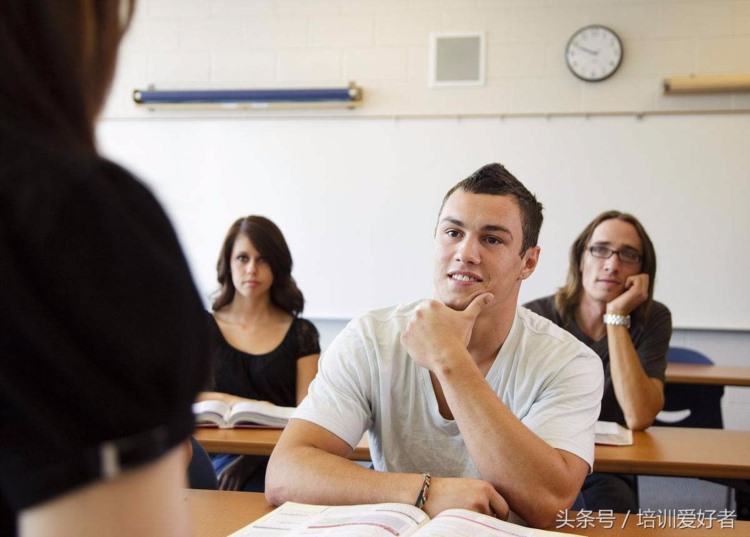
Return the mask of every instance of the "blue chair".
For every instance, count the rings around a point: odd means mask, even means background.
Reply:
[[[721,402],[724,392],[724,386],[689,384],[667,383],[665,387],[665,404],[663,409],[656,417],[655,425],[668,426],[711,428],[723,428],[723,421],[721,407]],[[667,356],[667,362],[706,364],[714,364],[709,358],[698,352],[690,349],[679,347],[670,347]]]
[[[707,428],[723,428],[721,402],[724,392],[724,386],[692,384],[665,383],[665,402],[663,410],[656,416],[655,425],[665,426]],[[676,363],[688,363],[710,365],[714,362],[701,353],[691,349],[679,347],[669,347],[666,361]],[[707,479],[712,482],[727,486],[727,508],[729,507],[732,488],[738,489],[738,493],[748,486],[746,482],[735,480]]]
[[[200,443],[195,438],[191,436],[192,454],[191,460],[188,466],[188,488],[199,489],[218,490],[218,484],[212,463],[207,453]]]

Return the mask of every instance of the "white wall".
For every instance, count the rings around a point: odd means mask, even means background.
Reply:
[[[325,112],[326,117],[554,113],[736,111],[750,111],[750,94],[694,96],[662,96],[659,88],[662,78],[669,75],[750,73],[750,0],[589,0],[140,0],[138,14],[122,52],[118,74],[103,120],[103,131],[120,128],[121,121],[147,132],[154,118],[183,121],[188,117],[212,120],[227,113],[152,113],[132,106],[131,90],[154,84],[159,88],[237,88],[342,86],[353,80],[365,89],[365,104],[360,110]],[[487,33],[487,84],[479,88],[427,88],[428,34],[437,31],[482,31]],[[595,22],[615,28],[623,40],[626,58],[616,76],[599,84],[585,84],[569,74],[563,60],[563,47],[575,29]],[[674,342],[704,351],[718,363],[750,365],[750,331],[703,330],[677,330]],[[725,412],[728,427],[750,428],[750,389],[726,389]],[[200,196],[210,196],[217,169],[185,169],[180,171],[206,183],[203,189],[178,194],[200,206]],[[145,148],[152,155],[136,169],[148,182],[162,167],[179,166],[179,162],[158,162],[158,147]],[[306,115],[321,116],[321,112],[263,113],[304,125]],[[713,252],[710,244],[692,244],[687,236],[685,243],[733,263],[732,252]],[[320,321],[326,340],[340,329],[341,321]],[[213,225],[223,228],[238,214],[214,214]],[[251,121],[259,114],[248,111],[231,116]],[[454,156],[443,150],[439,156],[449,167]],[[747,185],[748,177],[734,177],[738,189]],[[106,150],[115,156],[122,148],[109,145]],[[325,185],[319,176],[306,179]],[[127,143],[137,147],[138,135]],[[362,222],[372,230],[377,222]],[[194,239],[181,234],[184,243]],[[717,140],[726,133],[715,132]]]
[[[745,115],[665,117],[530,118],[412,119],[407,120],[318,118],[246,120],[183,118],[104,122],[98,131],[102,149],[146,179],[163,201],[182,238],[200,290],[206,295],[215,288],[215,256],[230,221],[249,212],[269,216],[283,229],[295,257],[295,275],[307,297],[307,315],[331,318],[349,318],[367,310],[431,295],[431,237],[442,195],[456,182],[487,162],[502,161],[545,205],[545,222],[539,240],[542,252],[538,269],[521,287],[522,302],[552,293],[564,280],[569,245],[595,213],[613,208],[637,214],[659,250],[655,299],[670,305],[675,326],[685,328],[750,329],[750,286],[745,285],[750,267],[750,252],[736,246],[745,242],[750,223],[750,182],[743,180],[750,176],[750,123]],[[702,245],[710,245],[711,252],[732,252],[732,264],[722,255],[707,255]]]
[[[750,94],[732,94],[694,97],[660,95],[661,79],[671,75],[750,73],[750,0],[139,0],[138,16],[127,39],[107,117],[139,117],[148,113],[132,108],[131,90],[155,84],[157,88],[237,88],[342,86],[353,80],[365,88],[366,107],[353,113],[359,115],[636,111],[750,108]],[[487,34],[487,85],[474,88],[427,88],[429,32],[481,31]],[[610,79],[600,84],[586,84],[573,77],[565,65],[563,51],[567,41],[577,28],[594,23],[610,26],[622,37],[625,52],[622,68]]]

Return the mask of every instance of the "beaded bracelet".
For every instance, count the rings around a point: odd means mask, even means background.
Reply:
[[[421,509],[424,505],[428,498],[428,493],[430,486],[431,475],[428,472],[423,475],[423,482],[415,504],[415,506]]]

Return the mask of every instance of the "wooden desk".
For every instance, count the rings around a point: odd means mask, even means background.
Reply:
[[[228,429],[206,428],[196,428],[194,435],[208,453],[226,453],[256,455],[270,455],[281,434],[282,429],[246,428]],[[352,459],[365,461],[370,460],[369,448],[365,437],[355,449],[351,456]]]
[[[261,493],[229,492],[185,489],[184,499],[193,519],[196,537],[224,537],[241,528],[272,510]],[[616,515],[613,528],[604,527],[597,516],[591,517],[596,527],[574,527],[581,524],[581,520],[573,513],[569,513],[568,518],[574,526],[573,528],[562,528],[557,531],[574,535],[584,535],[590,537],[743,537],[750,535],[750,521],[734,521],[734,528],[721,528],[717,520],[713,520],[713,528],[685,528],[669,527],[658,529],[639,527],[637,516],[630,514],[625,528],[621,528],[625,515]]]
[[[630,446],[596,446],[594,469],[599,472],[714,478],[750,479],[750,431],[664,427],[654,426],[643,432],[634,432],[634,444]],[[217,429],[201,428],[194,435],[208,452],[266,455],[270,455],[281,433],[280,429]],[[365,437],[351,456],[356,460],[371,460]]]
[[[634,444],[630,446],[596,446],[594,470],[600,472],[689,477],[741,479],[750,479],[750,431],[739,431],[720,429],[704,429],[654,426],[645,431],[633,433]]]
[[[185,489],[185,500],[192,517],[195,531],[195,537],[224,537],[245,526],[274,509],[266,503],[263,493],[234,492],[190,489]]]
[[[666,381],[670,383],[699,384],[737,386],[750,386],[750,367],[730,366],[723,366],[699,364],[668,362],[666,370]]]

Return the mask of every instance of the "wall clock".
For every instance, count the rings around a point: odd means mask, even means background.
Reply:
[[[617,34],[609,28],[599,25],[591,25],[582,28],[575,32],[566,45],[565,56],[567,64],[573,74],[584,81],[595,82],[605,80],[614,74],[621,65],[623,57],[623,49],[621,41]]]

